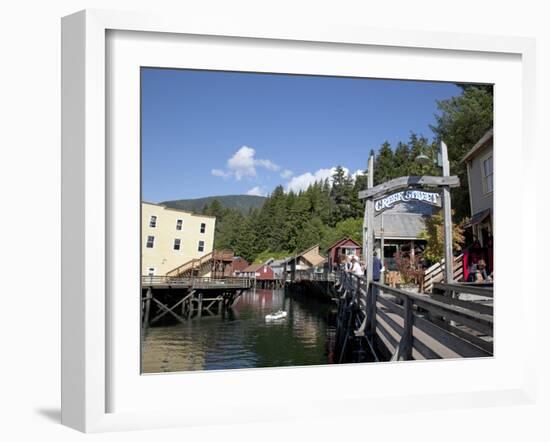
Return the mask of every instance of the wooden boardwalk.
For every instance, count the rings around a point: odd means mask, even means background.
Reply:
[[[236,304],[241,294],[252,287],[251,279],[245,278],[227,278],[219,279],[204,277],[191,277],[185,278],[165,276],[143,276],[141,281],[142,291],[141,305],[142,317],[142,326],[145,330],[149,326],[167,318],[184,323],[188,320],[199,316],[221,314]]]
[[[455,358],[474,357],[488,357],[493,355],[493,328],[492,287],[481,287],[469,284],[434,284],[434,295],[413,293],[374,282],[368,288],[365,278],[343,273],[338,288],[340,293],[337,332],[337,349],[339,362],[359,361],[369,351],[377,361],[398,360]],[[465,294],[467,299],[461,299]]]

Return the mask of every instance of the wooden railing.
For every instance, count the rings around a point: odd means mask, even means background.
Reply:
[[[465,306],[433,299],[429,295],[413,293],[391,287],[375,282],[368,284],[365,278],[343,272],[340,287],[341,295],[339,308],[336,340],[339,362],[345,362],[359,340],[365,340],[377,360],[394,360],[427,359],[466,357],[486,357],[493,355],[493,319],[492,312],[481,312]]]
[[[429,293],[432,291],[434,283],[440,282],[444,280],[445,261],[443,258],[442,260],[434,264],[430,267],[424,271],[424,291]],[[463,254],[461,254],[454,258],[453,267],[453,279],[456,281],[462,280],[464,276],[463,271]]]
[[[326,281],[335,281],[337,276],[335,272],[316,272],[312,270],[308,271],[301,271],[296,273],[296,279],[299,280]]]
[[[215,252],[211,252],[199,258],[194,258],[175,268],[166,273],[166,276],[173,277],[177,277],[182,275],[187,272],[192,271],[196,269],[200,269],[203,265],[208,263],[212,261]]]
[[[142,276],[141,280],[142,284],[142,287],[160,287],[167,286],[177,288],[179,287],[184,288],[202,289],[209,288],[242,288],[244,289],[252,287],[252,281],[248,278],[237,278],[233,277],[229,278],[192,277],[183,277],[185,278],[166,276]]]

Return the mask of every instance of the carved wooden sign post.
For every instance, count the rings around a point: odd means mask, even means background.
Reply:
[[[367,189],[359,192],[359,199],[366,199],[363,228],[363,255],[365,260],[367,281],[372,281],[373,269],[373,252],[375,243],[374,226],[374,217],[382,213],[396,204],[414,201],[443,208],[445,253],[445,282],[449,283],[453,281],[452,229],[450,187],[458,187],[460,183],[457,176],[450,176],[450,170],[446,144],[441,141],[441,154],[443,163],[442,168],[443,176],[407,176],[394,179],[373,187],[374,163],[374,156],[369,157],[367,176]]]

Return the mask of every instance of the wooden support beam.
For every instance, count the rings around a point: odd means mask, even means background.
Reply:
[[[155,298],[153,296],[152,300],[159,306],[159,308],[164,311],[151,320],[150,323],[154,323],[155,322],[159,319],[166,314],[170,314],[176,318],[176,319],[182,323],[186,323],[185,322],[184,318],[183,318],[174,312],[173,310],[178,307],[182,301],[183,303],[183,299],[181,300],[171,308],[168,307]]]
[[[453,282],[453,271],[454,261],[453,257],[452,218],[450,188],[451,186],[447,184],[443,186],[443,194],[442,201],[443,205],[444,233],[445,257],[445,282],[449,283]],[[450,164],[448,158],[447,147],[445,143],[441,140],[441,149],[443,172],[443,178],[450,178]]]
[[[404,301],[404,329],[400,344],[400,356],[405,360],[412,360],[413,336],[413,320],[414,322],[412,303],[411,299],[407,297]]]
[[[143,321],[142,320],[142,325],[145,329],[149,326],[150,308],[152,296],[152,290],[150,286],[147,290],[147,292],[146,297],[144,301],[145,305]]]
[[[379,290],[378,287],[371,284],[369,284],[369,289],[371,293],[370,319],[370,331],[372,336],[376,335],[377,317],[376,319],[377,313],[377,299]]]
[[[444,186],[455,187],[460,187],[460,181],[458,176],[446,176],[442,177],[436,176],[406,176],[404,177],[396,178],[366,190],[360,191],[358,195],[359,199],[376,198],[385,194],[402,188],[406,188],[414,186],[427,186],[440,187]]]

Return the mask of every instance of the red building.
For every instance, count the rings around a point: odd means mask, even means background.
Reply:
[[[349,237],[345,237],[334,243],[330,246],[327,250],[329,269],[337,268],[340,263],[341,255],[355,255],[361,258],[361,245]]]
[[[241,276],[242,271],[249,266],[249,265],[248,261],[243,258],[239,256],[237,256],[233,258],[232,265],[232,273],[231,271],[232,276]]]
[[[273,270],[270,266],[263,264],[252,264],[244,269],[241,273],[240,276],[252,278],[258,280],[274,280],[275,278]]]

